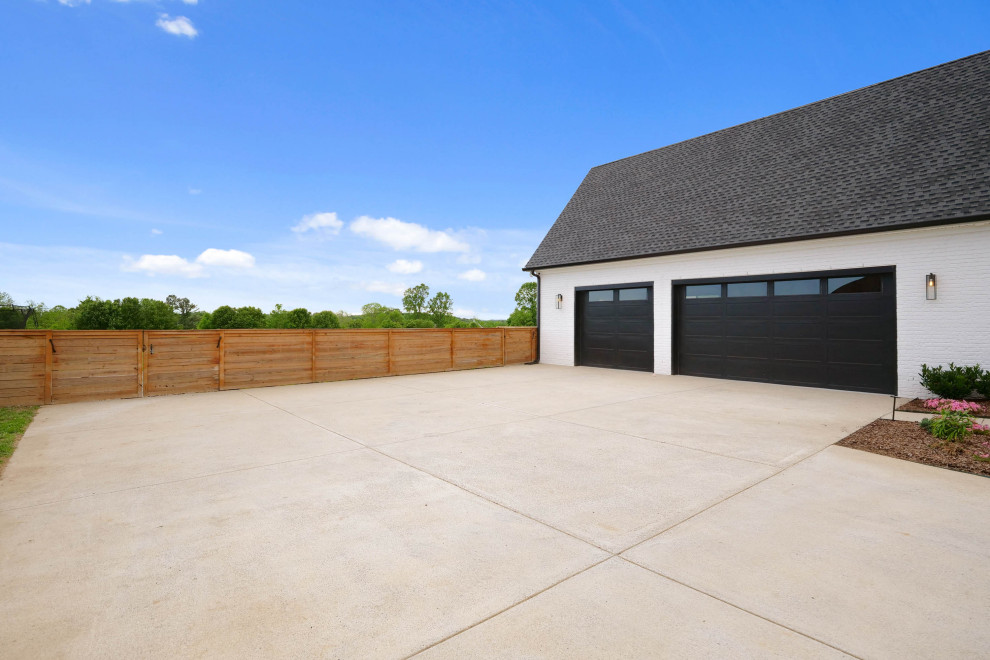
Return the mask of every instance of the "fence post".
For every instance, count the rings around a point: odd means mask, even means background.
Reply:
[[[310,382],[313,383],[317,382],[316,379],[316,343],[315,338],[316,330],[312,328],[309,332],[311,345],[311,377]]]
[[[387,360],[388,374],[392,376],[393,370],[393,343],[392,330],[388,328],[387,333]]]
[[[52,382],[53,360],[53,332],[50,330],[45,333],[45,365],[43,402],[46,404],[52,404]]]
[[[217,345],[218,355],[218,390],[223,390],[225,385],[225,360],[224,355],[225,349],[224,345],[225,331],[221,329],[219,332],[219,336]]]
[[[139,398],[145,396],[147,385],[148,376],[147,372],[148,352],[147,331],[138,331],[136,337],[138,344],[138,368],[139,390]]]
[[[450,365],[449,369],[453,371],[454,365],[454,329],[450,327],[449,331],[450,337],[449,336],[450,346],[449,357]]]

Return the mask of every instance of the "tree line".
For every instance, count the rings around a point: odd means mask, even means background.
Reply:
[[[200,309],[187,298],[170,295],[164,300],[130,297],[110,299],[89,296],[70,309],[60,304],[49,308],[43,303],[31,301],[19,306],[5,293],[0,290],[0,328],[28,329],[127,330],[220,329],[263,328],[280,329],[303,328],[406,328],[495,327],[503,325],[536,325],[536,284],[527,282],[521,286],[515,297],[517,307],[507,320],[484,321],[457,317],[452,314],[452,299],[447,293],[440,291],[430,297],[430,288],[424,283],[405,290],[402,298],[403,310],[376,303],[369,303],[363,306],[360,314],[326,310],[312,313],[305,308],[285,309],[279,303],[268,314],[254,306],[236,307],[223,305],[210,312]]]

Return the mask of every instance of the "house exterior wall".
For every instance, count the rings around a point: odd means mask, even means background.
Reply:
[[[920,364],[980,364],[990,368],[990,221],[683,254],[589,265],[536,269],[541,278],[540,361],[547,364],[574,365],[575,287],[654,281],[655,373],[671,374],[672,310],[672,280],[815,271],[867,267],[896,266],[898,395],[919,397],[928,394],[919,382]],[[937,301],[925,300],[925,276],[932,271],[937,277]],[[555,307],[556,294],[563,294],[562,310]]]

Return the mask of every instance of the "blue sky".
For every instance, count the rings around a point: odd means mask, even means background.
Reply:
[[[212,0],[4,0],[0,20],[0,288],[17,300],[72,305],[85,296],[187,297],[208,311],[222,304],[357,311],[367,301],[400,307],[400,290],[421,282],[450,293],[460,315],[505,319],[514,306],[513,294],[528,277],[520,269],[591,167],[868,85],[990,48],[990,5],[985,2],[455,2],[351,2]]]

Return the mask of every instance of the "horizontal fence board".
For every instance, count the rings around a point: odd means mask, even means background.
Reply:
[[[11,333],[7,334],[0,332],[0,406],[23,405],[35,405],[44,403],[46,369],[47,333],[35,334]]]

